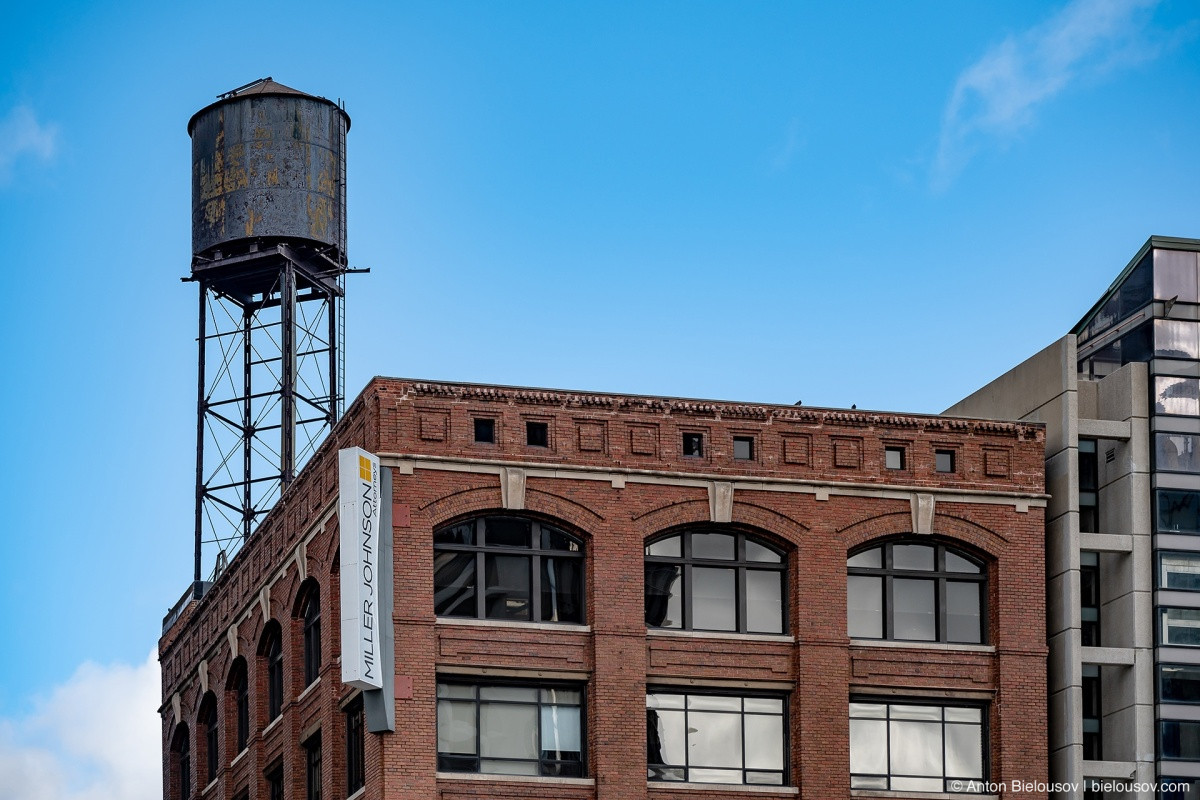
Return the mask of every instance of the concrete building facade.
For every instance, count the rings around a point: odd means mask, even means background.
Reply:
[[[1141,782],[1141,792],[1109,792],[1103,796],[1178,799],[1200,796],[1200,582],[1200,354],[1200,240],[1151,237],[1069,335],[955,406],[947,413],[1043,421],[1047,426],[1047,551],[1051,769],[1055,780],[1119,778]]]
[[[1046,797],[1045,787],[1011,786],[1047,778],[1044,452],[1053,421],[1012,422],[470,385],[377,378],[370,383],[256,532],[202,597],[186,597],[168,617],[161,642],[164,797],[179,800],[558,798],[564,800],[728,798],[934,797],[965,792],[1007,797]],[[395,732],[366,732],[361,692],[340,683],[337,450],[353,445],[376,453],[392,475],[393,585]],[[1084,401],[1063,401],[1094,421],[1081,427],[1121,449],[1145,445],[1135,435],[1137,366],[1115,373]],[[1144,641],[1094,647],[1107,686],[1146,662]],[[1101,572],[1132,572],[1140,544],[1127,532],[1085,541],[1104,556]],[[1146,594],[1105,588],[1104,624],[1150,600]],[[1070,544],[1058,542],[1052,585],[1079,579]],[[1068,659],[1073,617],[1055,606],[1055,659]],[[1129,707],[1108,711],[1104,725],[1148,714],[1148,705],[1131,690]],[[1053,704],[1079,703],[1078,692],[1058,685]],[[1050,517],[1054,521],[1069,514],[1055,498]]]

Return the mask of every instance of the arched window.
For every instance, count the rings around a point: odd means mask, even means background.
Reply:
[[[191,752],[189,731],[186,725],[180,725],[176,734],[173,748],[175,755],[177,773],[176,778],[176,784],[179,800],[187,800],[191,795],[192,784],[191,779]]]
[[[281,714],[283,697],[283,652],[280,626],[273,620],[268,626],[258,650],[265,667],[267,703],[267,723],[271,722]]]
[[[200,708],[199,721],[204,726],[205,766],[206,785],[216,779],[219,760],[219,733],[216,697],[210,691],[205,696]]]
[[[303,622],[303,658],[305,687],[311,684],[318,678],[321,664],[320,613],[320,586],[312,579],[306,581],[301,591],[299,614]]]
[[[249,700],[247,666],[244,658],[238,657],[232,665],[229,679],[227,683],[227,690],[232,696],[234,717],[236,721],[235,741],[236,745],[235,755],[247,748],[249,733]]]
[[[847,560],[847,585],[848,631],[851,638],[980,644],[985,642],[986,569],[980,559],[952,546],[910,539],[901,539],[856,550]]]
[[[786,568],[784,555],[777,547],[749,534],[729,531],[698,529],[676,532],[653,540],[645,546],[645,616],[647,626],[657,628],[772,634],[782,634],[786,629],[785,598]]]
[[[440,616],[543,622],[583,623],[583,545],[581,540],[551,525],[533,520],[506,516],[487,516],[456,524],[436,531],[434,535],[435,565],[435,612]]]

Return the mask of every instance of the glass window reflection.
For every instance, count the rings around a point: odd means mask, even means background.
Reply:
[[[903,791],[948,792],[964,791],[961,781],[985,780],[984,727],[983,708],[978,706],[947,706],[899,703],[875,703],[851,702],[850,707],[850,753],[851,787]]]

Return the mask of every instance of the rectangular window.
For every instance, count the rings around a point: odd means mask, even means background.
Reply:
[[[536,776],[581,777],[585,774],[584,757],[583,691],[579,685],[477,684],[439,681],[437,689],[438,770],[447,771]]]
[[[1175,703],[1200,704],[1200,665],[1162,664],[1159,667],[1159,689],[1160,701],[1164,703]]]
[[[1197,254],[1193,252],[1155,249],[1153,253],[1153,280],[1154,298],[1161,300],[1177,299],[1178,302],[1191,303],[1200,301],[1197,291]]]
[[[1195,721],[1161,720],[1159,734],[1160,758],[1170,760],[1186,760],[1195,761],[1200,760],[1200,722]]]
[[[754,460],[754,437],[748,436],[735,436],[733,439],[733,454],[735,460]]]
[[[548,434],[548,422],[528,421],[526,423],[527,445],[535,447],[549,447]]]
[[[348,797],[365,785],[365,768],[363,702],[360,694],[344,710],[345,718],[346,748],[345,758],[346,772],[346,792]]]
[[[659,689],[647,693],[647,774],[649,780],[706,783],[776,785],[786,785],[786,705],[783,696],[753,696],[688,693]]]
[[[1175,646],[1200,646],[1200,609],[1182,608],[1165,608],[1159,608],[1160,620],[1160,644]]]
[[[1155,433],[1155,465],[1157,470],[1195,474],[1200,474],[1200,437],[1195,434],[1167,432]]]
[[[1081,645],[1086,646],[1097,646],[1101,645],[1100,630],[1100,619],[1099,554],[1095,552],[1080,551],[1080,596],[1081,618]]]
[[[1083,703],[1082,712],[1083,756],[1084,760],[1102,760],[1102,732],[1101,677],[1099,665],[1085,664],[1082,667],[1082,697]]]
[[[935,470],[940,473],[952,473],[956,471],[956,454],[954,450],[935,450]]]
[[[1194,321],[1155,319],[1153,323],[1154,329],[1154,354],[1155,358],[1195,359],[1200,358],[1200,327]]]
[[[483,418],[476,418],[473,420],[474,426],[474,441],[477,443],[487,443],[491,444],[495,443],[495,420]]]
[[[851,788],[909,792],[966,792],[968,782],[985,780],[985,709],[981,706],[892,703],[863,698],[850,703],[850,754]]]
[[[1163,533],[1186,533],[1193,534],[1200,533],[1200,492],[1175,490],[1158,490],[1156,494],[1157,514],[1157,531]]]
[[[321,800],[322,794],[322,762],[321,735],[318,731],[302,744],[305,752],[306,784],[307,800]]]
[[[1154,393],[1155,413],[1164,415],[1195,416],[1200,414],[1200,379],[1188,377],[1168,376],[1155,376],[1154,381]]]
[[[1080,532],[1099,532],[1098,507],[1098,467],[1097,442],[1093,439],[1079,439],[1078,446],[1079,497]]]
[[[891,470],[901,470],[905,469],[905,449],[902,447],[885,447],[885,468]]]
[[[1194,800],[1200,796],[1200,779],[1193,778],[1171,777],[1163,776],[1160,780],[1160,800]]]
[[[703,457],[703,434],[699,433],[682,433],[682,449],[684,457]]]
[[[271,769],[265,774],[265,778],[267,786],[267,794],[268,800],[284,800],[284,783],[283,766],[280,764]]]
[[[1161,552],[1159,556],[1159,588],[1163,589],[1189,591],[1200,591],[1200,553],[1174,552]]]

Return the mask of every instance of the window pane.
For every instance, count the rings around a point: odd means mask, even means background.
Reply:
[[[783,771],[769,772],[749,771],[745,772],[745,783],[757,785],[783,785]]]
[[[770,633],[783,633],[782,596],[782,573],[778,571],[747,570],[745,574],[746,580],[746,598],[747,630],[751,632]]]
[[[687,709],[692,710],[722,711],[741,712],[743,699],[737,696],[700,695],[687,695]]]
[[[1162,643],[1171,645],[1194,646],[1200,646],[1200,609],[1170,608],[1162,608],[1161,612],[1162,618]]]
[[[556,550],[568,552],[581,552],[580,543],[566,533],[545,525],[540,525],[539,547],[544,550]]]
[[[782,556],[770,548],[756,542],[747,539],[745,543],[746,559],[748,561],[772,563],[782,563]]]
[[[944,782],[942,778],[903,777],[893,776],[891,780],[891,788],[895,791],[930,792],[938,792],[944,790]]]
[[[435,605],[435,613],[442,616],[476,616],[476,598],[475,555],[470,553],[437,552],[434,559]]]
[[[743,708],[748,714],[749,712],[783,714],[783,700],[780,698],[757,698],[747,697],[743,699]]]
[[[1200,553],[1194,554],[1179,553],[1173,554],[1162,553],[1160,557],[1160,586],[1165,589],[1200,591]]]
[[[688,781],[692,782],[713,783],[725,783],[729,784],[740,783],[742,774],[740,769],[690,768],[688,772]]]
[[[890,726],[889,746],[891,759],[890,765],[891,775],[928,776],[942,777],[943,761],[941,727],[940,723],[909,721],[891,721]],[[892,785],[896,785],[895,778]]]
[[[890,715],[892,719],[905,720],[938,722],[942,720],[943,709],[939,706],[911,705],[893,705],[890,709]]]
[[[851,702],[849,705],[849,713],[851,718],[871,718],[886,719],[887,715],[887,704],[871,703]]]
[[[732,560],[736,558],[735,547],[735,537],[729,534],[711,533],[692,533],[691,537],[692,557],[699,559],[713,559]]]
[[[476,751],[475,706],[474,702],[440,700],[437,707],[438,717],[438,752],[449,754],[474,755]]]
[[[480,729],[480,755],[486,757],[535,759],[539,756],[536,743],[537,731],[537,707],[533,705],[519,705],[481,702],[479,709]]]
[[[538,690],[532,687],[502,686],[481,686],[479,692],[481,700],[492,700],[531,703],[536,703],[538,696]]]
[[[538,775],[540,766],[534,761],[500,761],[483,759],[480,763],[480,771],[484,773],[520,775]]]
[[[847,567],[874,568],[882,568],[882,549],[877,547],[856,554],[848,558],[847,563]]]
[[[935,570],[934,547],[926,545],[893,545],[892,550],[893,568],[900,570],[924,570],[931,571]]]
[[[470,521],[434,532],[434,544],[471,545],[475,543],[475,521]]]
[[[944,719],[948,722],[965,722],[982,723],[982,709],[977,707],[943,707]]]
[[[554,760],[578,760],[581,750],[580,708],[573,706],[550,705],[541,707],[541,745],[542,757]]]
[[[974,724],[946,724],[945,729],[946,743],[945,741],[946,776],[954,778],[981,778],[983,773],[982,760],[982,726]]]
[[[850,719],[850,769],[853,774],[886,774],[888,770],[887,755],[887,721],[881,720]]]
[[[848,580],[848,635],[852,638],[882,638],[884,634],[883,625],[883,577],[849,575]]]
[[[1160,665],[1160,692],[1162,701],[1166,703],[1174,702],[1183,703],[1200,703],[1200,666],[1170,665]]]
[[[1161,725],[1161,754],[1163,758],[1196,760],[1200,758],[1200,722],[1191,722],[1168,720],[1162,720]]]
[[[646,546],[645,553],[648,556],[677,557],[682,557],[681,541],[681,537],[678,535],[659,540]]]
[[[437,685],[437,697],[475,699],[475,687],[470,685],[439,683]]]
[[[547,703],[561,705],[580,705],[582,701],[582,691],[574,689],[550,688],[540,690],[540,698],[543,703]]]
[[[1195,322],[1176,320],[1154,319],[1154,357],[1193,359],[1200,357],[1200,346],[1198,346],[1198,336],[1200,330]]]
[[[946,637],[948,642],[981,643],[980,593],[980,584],[972,582],[946,581]]]
[[[1156,376],[1155,380],[1155,412],[1159,414],[1194,416],[1200,413],[1200,382],[1195,378],[1168,376]]]
[[[563,622],[582,622],[582,578],[583,560],[578,558],[556,558],[552,556],[546,556],[541,559],[542,566],[541,587],[541,617],[542,621]]]
[[[531,539],[531,522],[527,520],[507,518],[490,518],[485,521],[486,530],[485,535],[485,543],[489,546],[530,547]]]
[[[745,735],[746,769],[784,770],[783,743],[784,739],[783,726],[783,717],[779,715],[759,715],[749,714],[744,717]]]
[[[523,556],[497,556],[485,555],[486,583],[484,600],[485,604],[485,616],[492,619],[531,620],[530,558]]]
[[[678,565],[646,563],[645,568],[645,588],[646,624],[651,627],[682,628],[682,604],[683,584],[682,579],[683,567]]]
[[[935,582],[931,580],[923,580],[895,578],[892,587],[894,610],[893,615],[894,639],[932,641],[936,639]]]
[[[1200,473],[1200,448],[1198,444],[1199,437],[1193,434],[1173,433],[1157,433],[1155,438],[1156,450],[1156,467],[1161,470],[1179,472]]]
[[[685,715],[683,711],[657,709],[647,709],[648,762],[652,764],[686,765],[686,732]]]
[[[717,568],[695,567],[692,570],[692,584],[691,588],[693,617],[691,627],[695,629],[736,631],[736,615],[735,570]]]
[[[1177,491],[1159,490],[1157,494],[1158,528],[1160,532],[1200,533],[1200,493],[1187,491]]]
[[[1162,250],[1155,249],[1154,253],[1153,266],[1153,276],[1154,298],[1162,300],[1169,300],[1177,297],[1179,302],[1197,302],[1197,280],[1196,253],[1184,251]]]
[[[740,768],[742,764],[742,718],[740,714],[699,711],[688,711],[688,749],[689,767],[721,767]],[[740,774],[737,780],[741,781]]]
[[[945,553],[945,569],[949,572],[954,572],[976,574],[981,572],[980,566],[965,558],[947,550]]]

